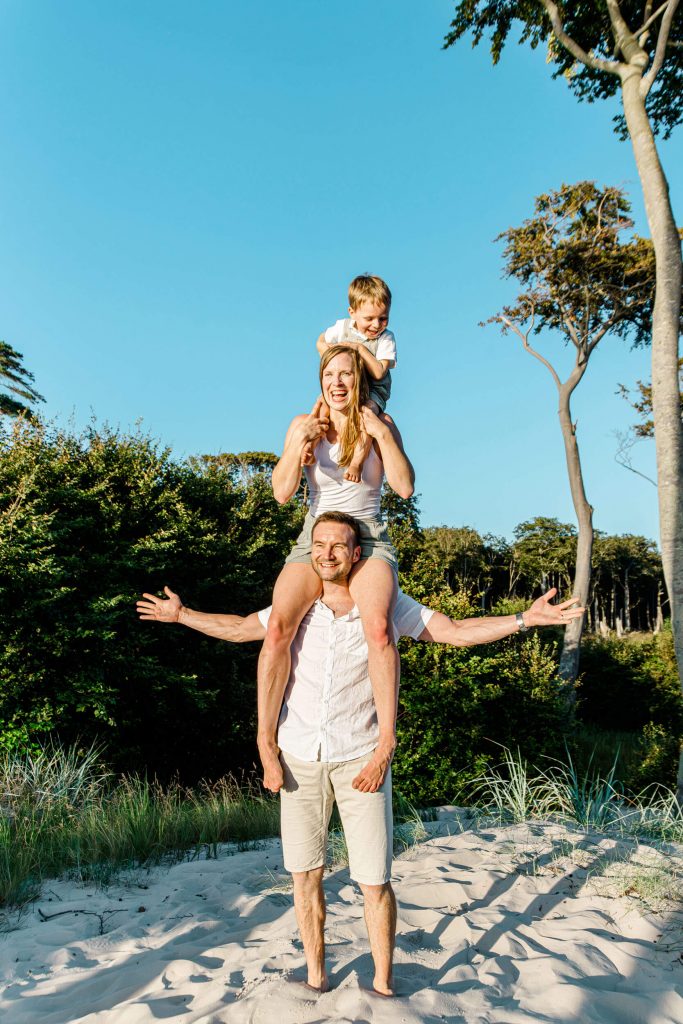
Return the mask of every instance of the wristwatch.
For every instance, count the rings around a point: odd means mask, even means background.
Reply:
[[[523,613],[519,611],[515,613],[515,616],[519,632],[527,632],[529,628],[525,623],[523,617]]]

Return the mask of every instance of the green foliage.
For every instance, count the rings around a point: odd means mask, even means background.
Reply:
[[[553,77],[563,77],[580,100],[606,99],[616,95],[621,83],[617,75],[582,63],[555,37],[545,3],[534,0],[460,0],[455,5],[455,16],[445,40],[444,48],[448,48],[470,32],[475,46],[488,36],[494,65],[499,60],[510,33],[519,29],[518,43],[528,43],[534,49],[540,46],[546,50],[547,60],[554,66]],[[556,4],[565,33],[588,55],[610,62],[617,57],[627,61],[634,60],[633,69],[637,74],[651,65],[659,35],[658,18],[644,39],[639,30],[652,9],[640,0],[622,0],[617,6],[626,30],[615,43],[615,32],[605,0],[576,2]],[[680,46],[683,29],[683,12],[679,6],[674,16],[670,38],[677,41],[679,45],[669,45],[664,52],[664,62],[645,102],[655,132],[661,129],[666,139],[683,117],[683,51]],[[623,138],[625,132],[623,118],[616,117],[617,129]],[[642,53],[643,64],[638,60]]]
[[[278,506],[270,492],[267,456],[181,465],[142,434],[127,435],[93,426],[81,436],[20,422],[0,435],[0,749],[24,749],[54,731],[67,743],[95,738],[106,743],[113,766],[170,776],[178,770],[187,780],[216,776],[254,764],[255,651],[202,639],[183,630],[138,622],[133,603],[143,590],[159,592],[165,583],[174,586],[189,605],[209,610],[241,612],[268,605],[270,591],[302,515],[297,505]]]
[[[564,705],[558,680],[555,648],[545,646],[537,634],[525,639],[517,637],[483,648],[450,648],[403,640],[400,709],[397,731],[398,743],[393,770],[397,786],[416,804],[458,802],[468,781],[479,775],[495,754],[496,745],[517,745],[528,758],[554,753],[561,744],[565,720]],[[443,594],[429,605],[457,619],[474,613],[466,597]]]
[[[502,322],[504,332],[512,325],[528,327],[529,332],[557,331],[576,347],[586,362],[605,333],[627,338],[636,346],[650,342],[655,285],[655,260],[652,242],[637,236],[624,241],[622,234],[633,227],[629,202],[622,191],[613,187],[599,188],[594,182],[582,181],[539,196],[535,200],[534,216],[516,228],[510,228],[499,236],[505,243],[504,255],[506,276],[515,278],[524,289],[515,302],[491,319]]]
[[[23,366],[23,356],[4,341],[0,341],[0,386],[11,393],[6,395],[0,391],[0,413],[13,417],[23,415],[31,419],[32,413],[31,404],[44,401],[43,397],[33,387],[34,375]]]
[[[667,628],[662,633],[646,637],[605,638],[590,636],[585,639],[582,654],[582,673],[578,690],[578,712],[580,719],[604,729],[638,733],[649,723],[664,726],[671,735],[683,738],[683,699],[678,681],[671,630]]]

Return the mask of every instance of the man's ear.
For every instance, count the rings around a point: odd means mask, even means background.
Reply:
[[[352,559],[353,564],[354,563],[358,562],[361,556],[361,549],[360,544],[354,548]]]

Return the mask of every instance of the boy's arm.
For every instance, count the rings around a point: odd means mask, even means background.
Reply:
[[[520,627],[516,615],[477,617],[461,620],[454,620],[439,612],[434,612],[427,625],[419,636],[420,640],[462,647],[472,646],[496,641],[519,631]],[[558,604],[550,604],[551,599],[557,592],[555,587],[537,599],[522,615],[524,625],[529,628],[534,627],[566,625],[572,620],[580,617],[586,612],[583,607],[571,607],[578,602],[573,598]]]
[[[357,343],[349,343],[351,347],[355,347],[358,351],[365,365],[365,368],[370,377],[377,381],[382,380],[388,371],[394,364],[393,360],[384,359],[378,360],[363,343]]]
[[[257,612],[245,617],[236,615],[198,612],[183,606],[179,597],[169,587],[164,587],[166,599],[147,593],[143,594],[143,599],[136,603],[140,620],[182,624],[217,639],[238,643],[263,640],[266,631],[259,618]]]
[[[322,357],[329,347],[329,343],[325,340],[325,331],[319,335],[316,344],[316,348],[320,356]]]

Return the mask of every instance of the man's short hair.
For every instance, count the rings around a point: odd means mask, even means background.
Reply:
[[[380,277],[365,274],[358,276],[352,281],[349,287],[348,299],[350,308],[355,310],[364,302],[368,300],[374,303],[384,305],[388,311],[391,305],[392,297],[389,287]]]
[[[341,523],[349,527],[354,535],[354,548],[361,545],[360,526],[358,520],[346,513],[339,511],[328,511],[319,515],[315,520],[312,527],[311,536],[319,524],[327,522]]]

